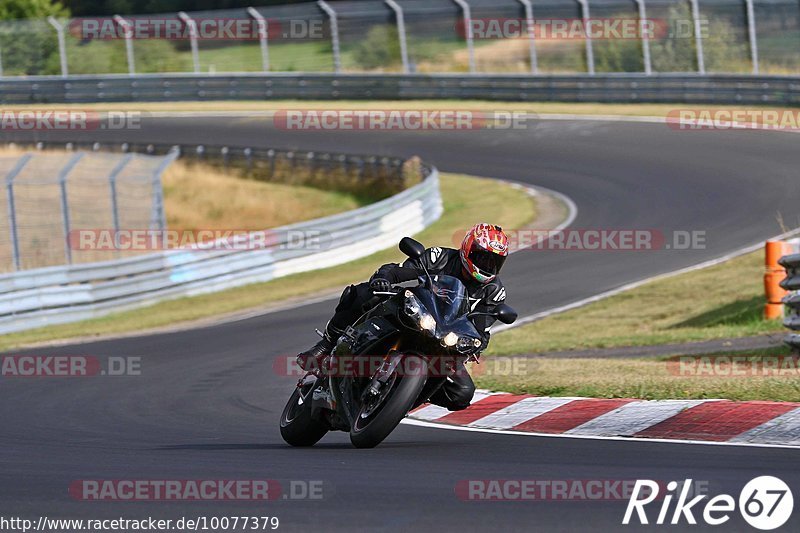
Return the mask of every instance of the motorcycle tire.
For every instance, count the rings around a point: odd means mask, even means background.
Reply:
[[[310,396],[315,384],[309,384],[302,388],[296,388],[286,405],[281,416],[280,427],[280,433],[285,442],[292,446],[299,447],[309,447],[317,443],[329,430],[327,424],[322,421],[313,419],[311,415],[311,405],[310,398],[303,400],[304,396]]]
[[[425,360],[417,356],[406,356],[420,359],[416,367],[422,370],[397,378],[392,385],[392,389],[384,401],[379,411],[366,420],[357,415],[350,432],[351,443],[358,448],[372,448],[378,445],[391,433],[407,414],[411,408],[424,387],[427,378],[425,370],[426,364]]]

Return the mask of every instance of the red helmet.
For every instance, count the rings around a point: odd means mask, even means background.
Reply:
[[[464,268],[473,278],[482,283],[490,283],[500,271],[505,260],[508,255],[508,238],[500,226],[482,223],[476,225],[468,231],[460,247],[460,255]]]

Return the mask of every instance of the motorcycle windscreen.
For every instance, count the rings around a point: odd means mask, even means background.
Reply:
[[[430,293],[430,300],[423,303],[436,315],[435,317],[440,325],[449,324],[469,312],[469,303],[466,288],[458,278],[442,275],[434,277]]]

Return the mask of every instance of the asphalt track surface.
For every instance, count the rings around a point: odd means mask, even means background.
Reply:
[[[274,372],[274,361],[315,341],[313,328],[323,325],[334,303],[324,302],[251,319],[189,331],[34,350],[28,353],[142,357],[142,376],[59,379],[3,379],[0,394],[3,411],[0,444],[0,498],[3,516],[170,518],[203,515],[276,515],[287,530],[426,531],[609,531],[621,528],[624,502],[461,502],[454,490],[460,480],[482,479],[609,480],[645,478],[667,481],[690,478],[708,483],[710,494],[738,494],[745,482],[758,475],[778,475],[800,494],[798,451],[785,449],[531,437],[400,426],[378,449],[353,450],[345,433],[331,434],[313,449],[291,449],[279,437],[278,418],[295,380]],[[798,226],[798,137],[789,134],[743,131],[675,131],[662,124],[532,119],[527,130],[451,132],[290,132],[273,130],[269,118],[146,118],[140,131],[67,133],[60,138],[102,140],[228,144],[399,155],[418,154],[442,170],[510,179],[555,189],[571,197],[580,209],[573,229],[607,228],[706,231],[706,248],[688,251],[622,252],[520,252],[509,261],[503,275],[511,304],[525,315],[574,301],[650,276],[712,259],[781,232],[778,215],[788,227]],[[89,502],[73,500],[66,491],[71,482],[83,479],[262,479],[323,481],[323,500],[282,500],[266,503],[216,502]],[[736,512],[725,530],[752,531]],[[784,528],[798,530],[800,512]],[[38,139],[57,138],[54,134],[31,133]],[[661,529],[687,529],[686,523]]]

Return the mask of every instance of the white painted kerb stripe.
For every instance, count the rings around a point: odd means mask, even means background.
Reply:
[[[728,442],[765,443],[800,444],[800,408],[796,408],[761,425],[733,438]]]
[[[482,427],[500,429],[509,429],[519,424],[527,421],[573,401],[573,398],[556,398],[542,397],[540,398],[526,398],[503,408],[493,413],[473,422],[467,425],[474,427]]]
[[[676,415],[686,409],[704,403],[709,400],[664,400],[662,401],[649,401],[631,402],[585,423],[564,433],[572,435],[613,436],[630,436]]]

